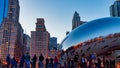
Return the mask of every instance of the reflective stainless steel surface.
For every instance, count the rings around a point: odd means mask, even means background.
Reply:
[[[108,18],[103,18],[94,20],[86,23],[73,30],[72,32],[68,34],[64,40],[63,40],[61,44],[63,47],[63,49],[67,49],[69,47],[77,44],[81,42],[83,42],[88,40],[93,39],[96,37],[102,36],[106,36],[110,34],[117,33],[119,33],[120,31],[120,18],[118,17],[106,17]]]

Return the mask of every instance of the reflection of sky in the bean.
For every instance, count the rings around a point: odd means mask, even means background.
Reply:
[[[92,39],[96,38],[94,37],[104,36],[115,33],[119,33],[120,31],[120,18],[116,17],[112,18],[114,17],[107,17],[109,18],[104,18],[95,20],[93,21],[87,22],[87,23],[80,26],[73,30],[64,40],[61,44],[63,45],[63,49],[67,49],[69,47],[79,43],[82,42]]]

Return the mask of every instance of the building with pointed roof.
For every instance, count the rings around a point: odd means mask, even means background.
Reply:
[[[76,10],[73,16],[72,23],[72,30],[79,26],[80,25],[81,25],[86,22],[80,20],[79,12],[78,14]]]

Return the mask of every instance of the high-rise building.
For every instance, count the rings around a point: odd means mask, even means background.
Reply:
[[[19,2],[18,0],[9,0],[8,3],[8,17],[7,15],[8,18],[13,20],[17,22],[19,21],[19,13],[20,9]]]
[[[30,50],[30,56],[32,57],[36,54],[38,56],[40,56],[41,53],[46,59],[48,56],[48,50],[50,35],[48,31],[47,31],[44,23],[45,23],[44,19],[42,18],[37,18],[36,29],[36,31],[31,31],[31,37]]]
[[[72,25],[72,31],[74,29],[80,25],[81,25],[86,22],[80,20],[80,18],[79,14],[75,11],[74,16],[73,14]]]
[[[8,5],[8,0],[0,0],[0,24],[1,24],[4,18],[7,17]]]
[[[23,40],[24,50],[24,54],[27,53],[31,52],[30,51],[30,40],[31,38],[26,34],[23,35]]]
[[[21,58],[20,57],[23,53],[23,46],[24,48],[23,43],[23,30],[21,24],[19,22],[19,9],[20,9],[19,5],[19,1],[17,0],[8,0],[8,4],[7,17],[4,18],[1,25],[0,30],[0,59],[2,59],[2,61],[5,61],[6,56],[9,54],[10,54],[11,58],[14,57],[17,59]]]
[[[51,37],[50,40],[49,50],[57,50],[57,37]]]
[[[75,11],[72,21],[72,30],[78,26],[80,22],[80,18],[79,14]]]
[[[116,0],[114,3],[114,5],[113,3],[110,7],[110,16],[116,17],[120,17],[120,0]]]

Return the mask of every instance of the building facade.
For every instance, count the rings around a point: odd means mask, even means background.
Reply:
[[[49,50],[48,52],[48,56],[49,58],[53,58],[54,60],[55,56],[58,56],[58,51],[56,50]]]
[[[50,41],[49,47],[48,56],[54,58],[56,55],[57,57],[58,52],[57,47],[57,37],[51,37],[49,43]]]
[[[14,57],[17,59],[19,59],[23,53],[23,30],[21,24],[19,22],[19,9],[20,9],[19,5],[19,1],[17,0],[8,0],[8,6],[7,17],[4,18],[1,25],[0,30],[0,59],[2,59],[2,61],[6,61],[5,60],[6,57],[9,53],[11,58]]]
[[[43,18],[37,18],[36,29],[36,31],[31,31],[31,37],[30,50],[30,56],[32,57],[36,54],[38,56],[40,56],[41,53],[46,59],[48,56],[48,50],[50,35],[48,31],[47,31],[45,26],[44,23],[45,23]]]
[[[114,5],[113,3],[110,7],[110,16],[116,17],[120,17],[120,0],[116,0],[114,3]]]
[[[8,0],[0,0],[0,24],[1,24],[4,18],[7,17],[8,5]]]
[[[72,25],[72,31],[74,29],[80,25],[81,25],[86,22],[80,20],[80,18],[79,14],[75,11],[74,16],[73,14]]]
[[[49,50],[57,50],[57,37],[51,37],[50,40]]]
[[[24,50],[24,54],[27,53],[31,52],[30,51],[30,40],[31,38],[26,34],[23,35],[23,40]]]

